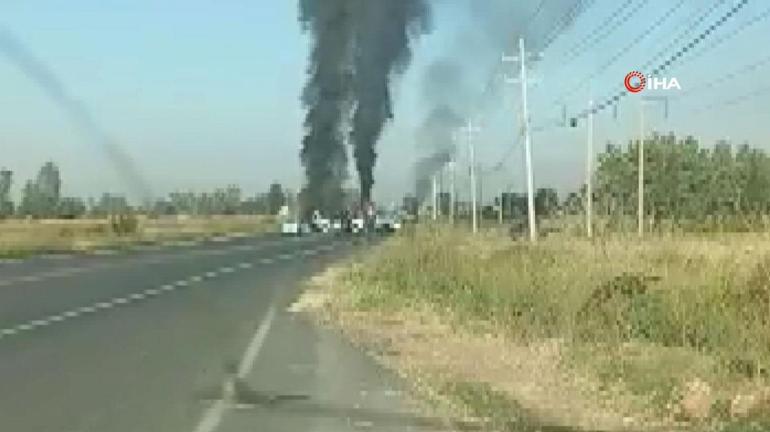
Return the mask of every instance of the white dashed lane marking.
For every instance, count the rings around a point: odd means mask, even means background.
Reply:
[[[124,305],[175,290],[179,287],[185,287],[193,283],[200,282],[207,278],[214,278],[221,274],[233,273],[240,269],[249,269],[255,266],[250,262],[241,262],[232,266],[222,267],[215,271],[210,271],[202,275],[196,275],[154,288],[150,288],[140,292],[129,294],[124,297],[116,297],[112,299],[100,301],[87,305],[39,319],[33,320],[0,330],[0,338],[15,336],[21,333],[78,317],[84,315],[114,308],[119,305]],[[88,270],[88,267],[74,267],[53,271],[39,275],[24,276],[16,279],[22,281],[33,282],[49,277],[60,277],[75,274]],[[265,265],[274,263],[278,260],[289,260],[295,258],[295,254],[283,253],[271,258],[261,258],[258,262]],[[321,245],[314,249],[309,249],[296,253],[304,255],[314,255],[323,250],[328,251],[334,249],[334,244],[329,245]],[[247,250],[255,250],[260,247],[242,245],[238,249]],[[14,281],[0,281],[0,286],[6,286]],[[220,255],[226,251],[216,250],[208,252]],[[56,258],[62,258],[70,256],[57,255]]]
[[[18,278],[19,281],[24,282],[35,282],[40,281],[45,277],[41,276],[25,276]]]

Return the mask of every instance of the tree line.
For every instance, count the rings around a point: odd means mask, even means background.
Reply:
[[[240,188],[234,184],[208,192],[173,192],[149,205],[141,206],[132,206],[124,195],[103,193],[99,199],[61,196],[62,182],[60,170],[54,162],[47,162],[40,169],[36,177],[25,182],[21,189],[21,196],[17,203],[12,198],[13,172],[6,169],[0,170],[0,218],[20,217],[73,219],[87,216],[96,217],[130,213],[144,213],[152,215],[221,215],[254,214],[276,215],[288,201],[287,193],[279,182],[272,183],[266,192],[245,198]]]
[[[746,143],[735,146],[725,141],[719,141],[711,148],[702,147],[695,137],[678,138],[673,134],[664,135],[656,134],[644,141],[644,190],[645,216],[651,225],[660,227],[665,224],[682,228],[701,228],[750,229],[760,223],[770,208],[770,158],[764,150],[752,147]],[[617,224],[637,214],[638,191],[639,141],[631,141],[624,147],[609,143],[598,156],[597,165],[593,175],[594,189],[592,198],[596,215]],[[574,214],[583,212],[586,192],[584,186],[580,191],[569,194],[563,204],[564,212]]]
[[[693,136],[678,138],[673,134],[655,134],[644,141],[644,196],[646,221],[654,228],[663,229],[667,227],[691,230],[751,230],[765,223],[765,217],[770,211],[770,156],[762,149],[753,147],[748,144],[735,145],[721,140],[710,148],[702,146]],[[597,219],[615,228],[625,226],[629,228],[636,223],[638,199],[639,140],[631,141],[625,146],[610,143],[598,154],[593,176],[593,211]],[[586,187],[582,184],[578,189],[568,193],[561,200],[554,188],[538,188],[534,196],[536,214],[539,219],[585,214]],[[505,193],[495,201],[496,206],[501,204],[505,220],[526,220],[527,208],[527,197],[525,193]],[[496,217],[496,212],[491,206],[484,215],[487,219]]]

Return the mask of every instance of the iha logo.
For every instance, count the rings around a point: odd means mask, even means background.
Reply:
[[[632,71],[625,76],[624,83],[627,90],[632,93],[638,93],[647,88],[654,90],[673,90],[671,89],[682,90],[677,78],[674,78],[646,76],[638,71]]]

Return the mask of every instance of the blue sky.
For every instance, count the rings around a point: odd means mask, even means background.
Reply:
[[[199,190],[238,182],[248,193],[265,190],[273,179],[297,187],[303,176],[298,160],[303,112],[299,102],[309,45],[297,22],[296,1],[110,0],[4,0],[0,5],[0,25],[6,27],[54,71],[76,97],[92,110],[99,123],[133,155],[158,194],[177,189]],[[643,4],[631,20],[588,46],[577,45],[621,5],[613,0],[598,0],[547,49],[544,60],[532,65],[531,73],[542,81],[530,90],[531,119],[536,126],[558,117],[561,109],[551,102],[572,87],[566,106],[570,114],[584,109],[591,94],[597,101],[621,88],[626,72],[640,67],[688,25],[713,0],[686,0],[647,36],[645,31],[679,2],[672,0],[636,0],[630,4]],[[770,106],[761,94],[725,107],[723,101],[770,87],[770,64],[709,87],[714,79],[770,55],[763,41],[770,40],[770,20],[759,21],[714,47],[709,46],[769,9],[770,2],[755,0],[665,75],[676,76],[683,88],[681,99],[671,103],[671,116],[665,123],[655,106],[648,107],[648,127],[652,129],[672,129],[700,137],[708,144],[721,137],[769,148],[768,126]],[[512,33],[537,6],[539,0],[520,1],[520,6],[503,8],[494,23],[468,13],[469,0],[435,0],[434,31],[415,45],[415,62],[395,88],[396,116],[379,145],[381,159],[376,172],[376,195],[389,201],[412,189],[412,164],[419,152],[414,133],[426,112],[420,89],[427,65],[438,58],[451,58],[463,66],[471,94],[482,87],[502,47],[485,38],[487,27],[510,21]],[[67,194],[87,195],[109,190],[122,193],[126,188],[98,148],[83,140],[58,107],[13,65],[0,56],[0,165],[15,170],[17,188],[48,159],[60,164]],[[576,188],[583,179],[585,129],[558,129],[533,135],[537,183],[567,189]],[[514,144],[519,94],[515,86],[503,86],[494,93],[488,109],[475,112],[483,128],[476,138],[481,163],[492,166]],[[616,121],[606,112],[596,116],[596,148],[609,139],[622,141],[638,133],[638,98],[626,97]],[[487,176],[487,189],[522,185],[520,145],[513,150],[502,171]],[[695,36],[729,8],[734,0],[727,0],[693,32]],[[530,27],[532,35],[542,34],[553,26],[543,13]],[[471,0],[495,5],[507,3],[501,0]],[[570,2],[545,0],[556,8]],[[607,64],[615,53],[621,53],[615,62]],[[714,106],[708,110],[692,112],[699,107]]]

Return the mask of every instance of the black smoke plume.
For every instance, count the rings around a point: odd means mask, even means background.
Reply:
[[[7,29],[0,28],[0,52],[13,63],[29,78],[45,91],[49,97],[67,114],[72,122],[77,126],[87,139],[99,145],[106,155],[116,171],[127,183],[132,192],[145,202],[149,202],[152,196],[150,188],[131,158],[118,144],[115,140],[102,129],[82,102],[71,95],[58,77],[41,61],[30,53],[22,43]]]
[[[305,30],[311,34],[314,41],[308,72],[308,80],[303,95],[303,104],[307,111],[305,119],[305,135],[302,143],[301,160],[306,172],[307,183],[303,192],[303,206],[305,212],[317,209],[327,213],[341,209],[343,196],[342,186],[347,177],[347,156],[342,128],[346,123],[349,114],[352,94],[352,45],[355,0],[300,0],[300,20]]]
[[[594,0],[524,1],[498,0],[458,0],[451,5],[461,4],[469,20],[457,30],[456,39],[447,46],[445,51],[425,69],[421,87],[425,119],[417,131],[417,150],[421,154],[415,164],[416,195],[421,201],[429,196],[431,185],[431,177],[442,169],[453,159],[457,159],[457,148],[451,136],[469,119],[481,118],[499,107],[505,87],[504,74],[516,73],[516,65],[501,62],[502,54],[517,54],[519,37],[525,38],[529,51],[535,51],[547,48],[559,35],[569,28]]]
[[[352,120],[351,143],[354,149],[354,156],[360,183],[362,202],[368,202],[371,198],[371,191],[374,184],[373,172],[377,157],[376,144],[382,133],[385,124],[393,118],[391,83],[392,78],[403,73],[411,58],[410,39],[426,32],[429,24],[429,9],[425,0],[408,0],[362,1],[355,1],[357,6],[354,65],[355,69],[355,110]]]
[[[429,10],[426,0],[300,0],[300,20],[305,30],[312,35],[314,45],[311,53],[308,80],[303,97],[303,103],[307,111],[305,122],[306,133],[302,145],[301,159],[306,171],[305,207],[329,211],[340,209],[342,185],[347,178],[347,155],[344,143],[346,126],[350,127],[348,138],[352,146],[360,183],[361,201],[370,201],[374,182],[373,173],[377,155],[375,147],[387,122],[393,118],[391,87],[393,77],[403,72],[411,57],[410,40],[415,36],[427,31]]]

